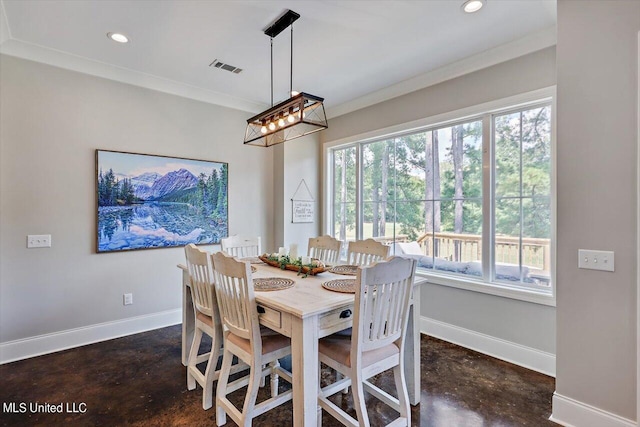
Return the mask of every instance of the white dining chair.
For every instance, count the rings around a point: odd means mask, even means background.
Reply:
[[[261,241],[261,237],[232,236],[221,239],[221,249],[228,254],[237,258],[254,257],[262,255]]]
[[[187,361],[187,387],[190,391],[196,388],[196,381],[203,389],[203,409],[209,409],[212,405],[213,382],[216,378],[216,367],[222,343],[222,331],[213,282],[213,275],[208,254],[198,248],[193,244],[185,245],[186,261],[190,279],[195,316],[195,326],[194,337]],[[200,355],[198,354],[204,332],[209,335],[212,343],[210,351]],[[205,361],[207,362],[204,374],[196,366]]]
[[[339,262],[341,246],[342,242],[328,235],[317,237],[309,238],[307,256],[318,259],[327,265],[337,265]]]
[[[372,239],[365,239],[367,240],[353,241],[349,242],[347,254],[347,264],[352,265],[365,266],[387,258],[389,254],[390,247]]]
[[[195,316],[194,336],[187,360],[187,390],[194,390],[197,382],[203,389],[203,409],[207,410],[212,407],[213,400],[212,396],[214,388],[213,383],[218,379],[220,371],[216,369],[223,342],[222,328],[213,281],[213,273],[209,254],[192,244],[185,245],[185,254],[190,283]],[[211,350],[198,355],[204,333],[211,337]],[[234,373],[249,369],[246,364],[236,364],[230,369]],[[204,373],[198,369],[197,365],[206,361],[206,366]],[[242,381],[238,381],[237,388],[242,387]],[[248,383],[248,377],[244,377],[244,383]]]
[[[341,373],[341,379],[320,389],[318,399],[318,405],[346,426],[370,426],[364,397],[365,389],[375,397],[399,412],[400,417],[387,425],[400,426],[411,426],[407,386],[404,374],[404,346],[412,288],[415,274],[416,260],[394,257],[387,261],[374,263],[370,267],[359,267],[356,282],[354,315],[352,336],[334,334],[319,340],[319,361]],[[370,383],[368,379],[389,369],[393,370],[398,399]],[[347,387],[351,386],[357,419],[353,418],[328,398]],[[321,421],[322,411],[318,412],[318,425],[322,425]]]
[[[291,373],[281,368],[277,360],[291,354],[290,339],[267,328],[260,328],[250,264],[236,259],[222,252],[212,254],[216,294],[222,322],[225,327],[223,360],[216,393],[216,419],[218,427],[225,424],[227,413],[238,426],[251,426],[253,418],[292,399],[292,390],[278,395],[278,381],[279,376],[291,383]],[[234,387],[234,383],[229,383],[229,376],[233,355],[248,365],[250,369],[248,386],[242,410],[238,410],[226,397]],[[271,397],[263,402],[256,404],[260,379],[264,373],[271,375]],[[265,364],[267,368],[263,371]]]

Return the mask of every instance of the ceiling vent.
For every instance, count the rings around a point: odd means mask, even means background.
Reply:
[[[243,70],[239,68],[229,64],[222,62],[217,59],[216,59],[208,65],[211,67],[213,67],[217,68],[231,72],[235,74],[240,74]]]

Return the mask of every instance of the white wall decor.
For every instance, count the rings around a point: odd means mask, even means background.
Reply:
[[[292,202],[292,223],[313,223],[315,214],[315,201],[304,179],[302,179],[297,188],[291,200]],[[306,195],[300,191],[303,184],[306,191]]]

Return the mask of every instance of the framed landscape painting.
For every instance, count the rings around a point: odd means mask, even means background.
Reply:
[[[183,246],[190,243],[199,244],[217,244],[223,238],[228,236],[228,163],[101,150],[96,150],[97,246],[98,253],[144,249]]]

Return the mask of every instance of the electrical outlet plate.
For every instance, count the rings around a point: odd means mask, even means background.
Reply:
[[[578,267],[582,269],[588,269],[614,272],[614,251],[603,251],[579,249],[578,258]]]
[[[27,248],[44,248],[51,247],[51,235],[27,235]]]
[[[123,305],[129,305],[133,304],[132,294],[130,293],[126,293],[128,294],[123,294]]]

